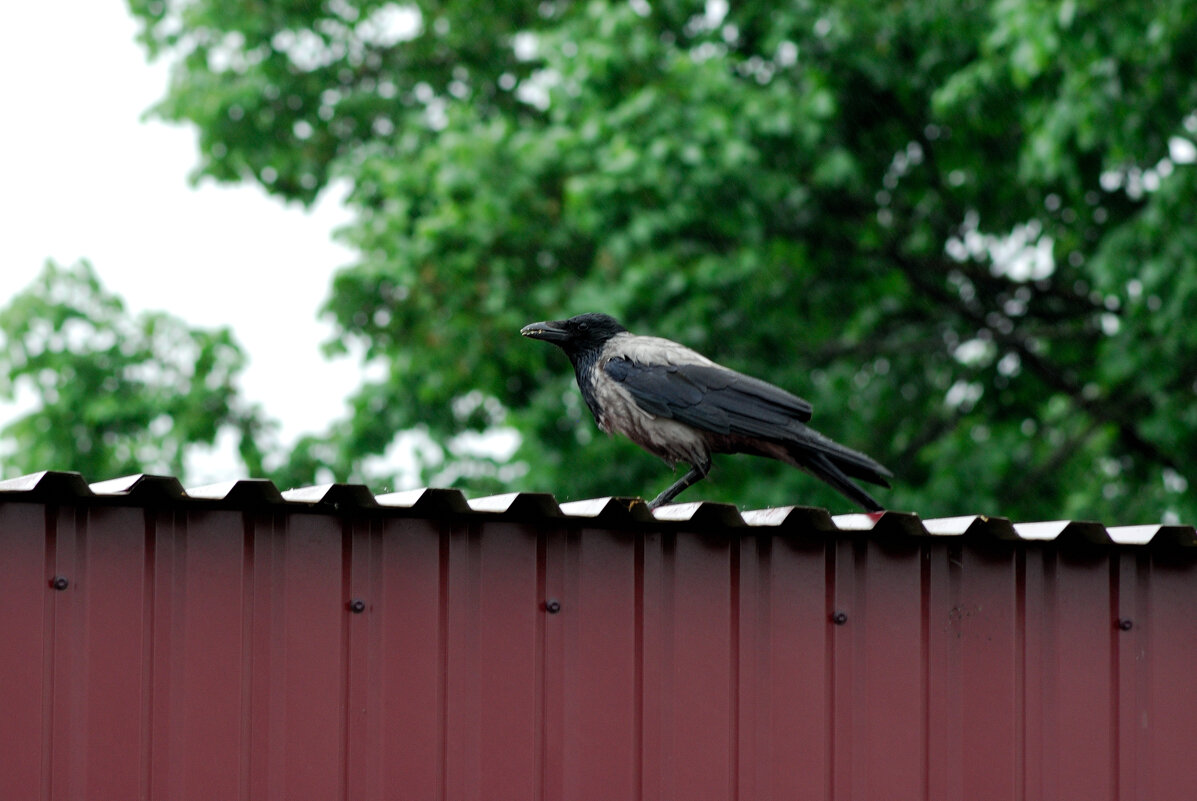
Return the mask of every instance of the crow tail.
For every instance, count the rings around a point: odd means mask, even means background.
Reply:
[[[844,446],[810,427],[801,426],[794,437],[785,444],[791,458],[801,467],[816,461],[815,456],[823,456],[831,467],[835,468],[841,479],[853,478],[888,488],[893,474],[880,463],[863,453]]]
[[[869,494],[850,479],[832,457],[824,453],[814,453],[806,452],[801,462],[801,467],[825,482],[868,512],[884,511],[884,507]],[[875,482],[889,486],[880,475],[880,480]]]

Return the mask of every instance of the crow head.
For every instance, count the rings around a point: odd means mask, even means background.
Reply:
[[[587,313],[563,320],[538,322],[530,324],[521,329],[521,334],[526,337],[547,341],[563,349],[571,359],[592,352],[596,352],[615,335],[627,330],[609,315],[598,313]]]

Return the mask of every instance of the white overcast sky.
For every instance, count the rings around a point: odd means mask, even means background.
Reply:
[[[65,3],[18,2],[7,9],[0,30],[0,69],[5,76],[4,119],[0,129],[0,307],[30,282],[49,258],[66,265],[85,257],[91,261],[107,289],[123,297],[131,311],[163,310],[201,327],[229,325],[251,359],[242,383],[245,395],[283,423],[281,438],[288,443],[301,433],[319,431],[343,412],[345,398],[360,382],[355,360],[326,361],[318,348],[332,328],[317,318],[334,270],[352,261],[352,253],[333,242],[330,232],[348,218],[337,198],[324,196],[313,211],[281,204],[254,186],[190,185],[186,177],[198,159],[194,131],[141,118],[165,90],[168,69],[165,63],[148,64],[134,38],[137,27],[120,0],[75,0]],[[217,458],[198,469],[198,481],[236,478],[226,460]],[[12,417],[13,407],[0,405],[0,425]]]

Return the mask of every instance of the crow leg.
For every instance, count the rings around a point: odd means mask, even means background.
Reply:
[[[690,470],[681,478],[668,487],[655,498],[647,504],[649,509],[655,509],[660,506],[670,503],[676,496],[689,487],[706,477],[710,467],[709,459],[704,464],[692,466]]]

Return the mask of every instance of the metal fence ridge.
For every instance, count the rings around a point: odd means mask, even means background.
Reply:
[[[307,511],[316,513],[367,512],[537,520],[625,527],[677,528],[704,531],[740,529],[742,534],[785,533],[798,530],[826,534],[990,538],[1028,542],[1066,540],[1086,541],[1102,545],[1139,546],[1152,545],[1197,546],[1197,529],[1190,525],[1154,524],[1107,526],[1095,521],[1069,520],[1014,522],[1005,517],[979,514],[924,519],[914,512],[891,511],[832,515],[826,508],[791,506],[742,511],[732,504],[703,501],[672,504],[651,511],[640,498],[610,497],[560,502],[549,492],[516,492],[472,498],[453,488],[423,488],[378,494],[361,484],[333,483],[281,490],[271,480],[247,478],[187,488],[175,477],[149,474],[137,474],[89,484],[77,471],[44,471],[0,481],[0,501],[68,502],[86,500],[99,503],[126,505],[170,504],[190,508],[215,507],[265,510],[284,506],[288,512]]]

